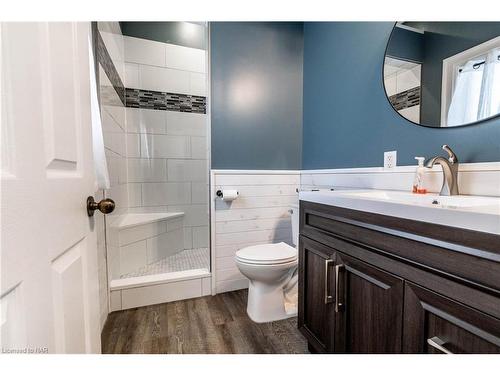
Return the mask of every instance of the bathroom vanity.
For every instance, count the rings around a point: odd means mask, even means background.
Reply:
[[[431,195],[416,197],[410,193],[372,191],[343,192],[300,192],[299,297],[298,325],[300,330],[307,339],[310,351],[320,353],[500,353],[500,207],[498,198],[442,197]]]

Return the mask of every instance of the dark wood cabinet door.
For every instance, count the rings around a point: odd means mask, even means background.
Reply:
[[[403,314],[403,299],[404,283],[402,279],[361,261],[341,253],[337,253],[337,267],[339,267],[338,284],[338,290],[335,341],[335,351],[347,353],[400,353],[402,349],[401,343]]]
[[[448,298],[406,281],[405,291],[403,349],[404,353],[430,353],[434,354],[441,353],[500,353],[500,320]]]
[[[332,275],[332,269],[334,265],[334,259],[335,255],[334,250],[326,246],[301,236],[299,243],[299,295],[298,318],[298,325],[301,332],[308,340],[310,349],[319,353],[328,353],[333,351],[334,318],[333,299],[331,294],[334,288]]]

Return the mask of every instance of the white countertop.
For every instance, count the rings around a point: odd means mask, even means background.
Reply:
[[[425,194],[414,194],[410,192],[398,191],[368,190],[340,190],[300,191],[299,200],[334,206],[403,218],[490,233],[500,235],[500,197],[459,196],[449,197],[443,197],[433,193]]]

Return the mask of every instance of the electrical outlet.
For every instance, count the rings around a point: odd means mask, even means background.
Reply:
[[[397,164],[397,151],[387,151],[389,152],[384,152],[384,167],[385,169],[389,169],[394,168]]]

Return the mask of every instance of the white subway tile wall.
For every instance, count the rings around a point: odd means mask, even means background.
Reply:
[[[206,96],[206,51],[198,49],[125,36],[124,40],[125,46],[125,85],[129,88],[203,96]]]
[[[142,196],[144,197],[142,203],[146,206],[157,206],[177,204],[192,204],[191,191],[192,185],[190,183],[164,182],[162,183],[154,183],[142,184]],[[205,196],[205,203],[207,199]]]
[[[180,158],[192,158],[190,137],[175,135],[168,135],[152,134],[150,135],[141,135],[141,157],[146,158],[163,158],[167,159]],[[206,154],[201,156],[206,159]]]
[[[167,119],[165,111],[143,109],[127,108],[126,112],[127,124],[127,133],[150,134],[166,134],[166,119]],[[171,134],[176,134],[174,133],[168,132]]]
[[[215,264],[214,283],[216,293],[245,288],[248,286],[248,281],[239,271],[234,261],[235,252],[244,247],[259,244],[281,242],[292,243],[291,217],[289,211],[291,204],[298,204],[298,195],[296,191],[300,183],[300,176],[299,172],[282,173],[249,173],[217,171],[212,171],[213,190],[226,189],[237,189],[240,193],[238,198],[230,203],[225,202],[215,197],[215,209],[213,223],[213,259]]]
[[[165,66],[174,69],[186,70],[205,74],[206,72],[205,51],[198,49],[181,46],[170,44],[165,44]]]
[[[206,116],[198,114],[177,112],[171,111],[166,111],[166,131],[168,134],[177,135],[200,136],[206,137],[207,133]]]
[[[137,64],[129,63],[125,63],[124,71],[125,75],[123,81],[125,87],[126,87],[132,88],[139,87],[139,67]]]
[[[190,72],[159,67],[144,65],[139,65],[139,85],[141,86],[136,88],[147,90],[176,93],[190,93]]]
[[[207,116],[202,114],[148,109],[126,108],[127,130],[127,153],[129,186],[128,203],[130,212],[147,212],[180,211],[185,213],[184,222],[183,245],[185,249],[208,246],[208,133]],[[195,95],[206,96],[206,51],[131,37],[125,37],[125,85],[129,88]]]
[[[128,63],[136,63],[145,65],[160,66],[165,66],[165,60],[166,56],[164,43],[138,38],[124,36],[125,50],[125,61]]]

